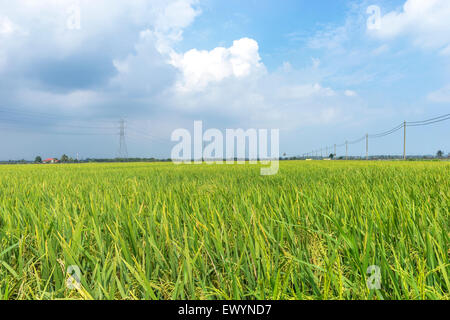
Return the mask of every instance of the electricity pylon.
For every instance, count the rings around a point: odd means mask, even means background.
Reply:
[[[125,138],[125,121],[126,120],[122,119],[120,121],[120,134],[119,132],[120,138],[118,154],[118,158],[124,159],[128,158],[128,154],[127,149]]]

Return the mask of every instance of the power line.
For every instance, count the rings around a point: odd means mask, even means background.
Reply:
[[[60,120],[62,118],[68,118],[72,119],[74,117],[69,115],[60,113],[46,113],[28,110],[22,109],[14,109],[3,106],[0,106],[0,113],[13,114],[19,114],[27,116],[31,116],[35,117],[56,119]]]
[[[172,142],[168,139],[167,139],[151,135],[151,134],[143,132],[139,130],[134,128],[132,128],[128,129],[135,133],[141,136],[151,140],[154,141],[163,143]]]
[[[437,117],[426,120],[410,122],[405,121],[391,129],[380,133],[374,134],[368,134],[358,139],[352,141],[348,141],[348,140],[341,144],[335,144],[334,147],[335,152],[334,154],[336,157],[336,148],[346,146],[346,153],[345,158],[348,159],[348,146],[362,142],[364,140],[366,140],[366,159],[368,159],[369,138],[372,139],[382,138],[390,135],[404,128],[404,135],[403,133],[404,138],[403,149],[403,157],[406,161],[406,127],[410,127],[425,126],[438,123],[445,121],[450,120],[450,114],[446,114]]]
[[[78,132],[63,130],[65,131],[56,130],[58,131],[48,129],[57,129],[61,127],[45,127],[41,129],[40,128],[37,134],[50,135],[59,135],[88,136],[94,136],[98,135],[107,136],[115,135],[115,133],[111,132]],[[30,127],[26,127],[14,125],[12,126],[2,126],[0,129],[10,131],[8,132],[15,131],[21,133],[27,132],[31,132],[36,133],[36,130],[32,130]],[[72,127],[68,127],[69,130]]]
[[[430,119],[426,120],[410,122],[407,123],[409,124],[416,124],[425,123],[437,120],[443,118],[448,118],[450,115],[450,114],[445,114],[447,115],[444,115]],[[441,121],[443,121],[447,120],[445,119],[443,120]]]
[[[4,130],[12,130],[20,132],[28,131],[33,132],[37,131],[41,134],[49,135],[70,136],[106,136],[117,135],[117,126],[106,125],[106,121],[86,121],[82,119],[75,119],[67,115],[61,114],[54,114],[39,112],[23,109],[13,109],[0,105],[0,121]],[[138,135],[157,143],[165,144],[170,143],[170,139],[164,139],[136,129],[125,127],[125,121],[122,119],[119,126],[119,147],[117,153],[118,158],[128,158],[128,153],[126,141],[125,129],[130,130]],[[81,132],[77,132],[71,129],[80,129]]]
[[[404,123],[401,124],[395,127],[394,128],[384,132],[376,134],[371,134],[370,133],[369,138],[379,138],[384,137],[388,135],[392,134],[403,128],[404,124]]]
[[[408,121],[407,126],[409,127],[424,126],[441,122],[445,121],[450,119],[450,115],[447,116],[447,117],[432,121],[430,120],[420,123],[409,123]]]
[[[18,113],[16,114],[7,112],[7,113],[0,109],[0,121],[4,124],[14,127],[23,129],[40,128],[39,131],[41,133],[50,128],[51,129],[64,128],[62,129],[71,128],[79,129],[98,130],[102,130],[100,131],[116,129],[115,127],[109,126],[104,126],[94,123],[87,125],[80,124],[74,123],[69,123],[61,122],[61,119],[58,118],[53,119],[51,118],[43,118],[39,116],[31,114],[22,114]],[[58,132],[53,132],[56,134],[61,134]],[[84,132],[83,135],[89,134]],[[55,122],[56,119],[60,121]]]
[[[349,142],[347,143],[350,145],[356,144],[364,140],[365,140],[366,136],[364,136],[356,140]]]

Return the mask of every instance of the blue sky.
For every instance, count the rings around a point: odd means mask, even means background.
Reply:
[[[119,146],[118,128],[119,118],[126,118],[128,155],[139,157],[168,157],[174,144],[170,139],[171,132],[178,128],[192,129],[194,120],[203,120],[205,128],[280,128],[281,153],[298,155],[333,144],[356,139],[367,133],[384,132],[405,120],[416,121],[450,113],[450,2],[445,0],[345,1],[340,0],[302,1],[172,0],[132,1],[104,0],[92,1],[20,0],[12,2],[0,0],[0,128],[3,137],[0,159],[33,159],[36,155],[58,157],[65,153],[73,157],[115,157]],[[449,123],[443,122],[429,127],[408,128],[407,154],[433,154],[439,149],[450,152]],[[402,133],[398,132],[386,138],[370,141],[370,154],[402,154]],[[377,28],[369,28],[367,7],[375,5],[380,11]],[[362,143],[349,148],[352,155],[364,155],[366,146]]]

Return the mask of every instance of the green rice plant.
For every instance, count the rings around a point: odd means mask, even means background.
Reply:
[[[0,299],[449,299],[449,226],[450,164],[446,162],[281,161],[279,173],[273,176],[261,176],[256,165],[175,165],[171,163],[89,164],[0,166]],[[367,267],[377,265],[381,273],[381,288],[375,291],[367,286]],[[78,266],[81,272],[80,285],[75,288],[68,287],[68,266]]]

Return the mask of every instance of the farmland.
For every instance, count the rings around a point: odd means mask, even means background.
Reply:
[[[280,172],[273,176],[260,176],[258,165],[175,165],[168,163],[34,165],[0,166],[0,299],[449,299],[449,242],[450,162],[441,162],[288,161],[280,163]],[[367,268],[372,265],[380,267],[381,289],[372,291],[367,286]],[[81,286],[74,289],[67,288],[67,268],[74,265],[81,269]]]

